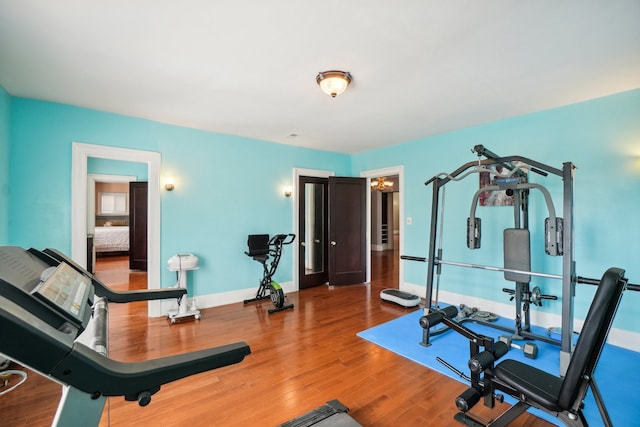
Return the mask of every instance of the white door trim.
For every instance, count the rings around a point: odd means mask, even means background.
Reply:
[[[88,195],[87,186],[87,164],[89,157],[143,163],[147,164],[148,172],[148,237],[147,241],[148,249],[148,289],[160,289],[160,175],[161,153],[73,142],[72,146],[71,219],[72,223],[71,232],[71,256],[73,260],[82,266],[86,267],[87,253],[86,243],[87,229],[87,200]],[[162,316],[161,302],[156,300],[148,302],[148,316],[153,317]]]

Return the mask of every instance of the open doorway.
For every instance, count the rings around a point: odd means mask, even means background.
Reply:
[[[404,166],[396,166],[387,168],[365,171],[359,175],[368,179],[370,190],[367,196],[368,217],[367,221],[368,259],[368,272],[367,281],[371,281],[373,276],[372,271],[378,277],[385,275],[384,279],[386,283],[395,283],[401,291],[404,286],[404,272],[403,265],[399,260],[404,240],[404,209],[403,190]],[[389,273],[394,277],[388,277]]]
[[[371,204],[370,208],[371,226],[371,243],[370,247],[371,255],[371,278],[372,282],[380,281],[387,288],[399,289],[398,267],[399,263],[399,202],[398,179],[397,175],[373,177],[370,183],[370,190]]]
[[[148,258],[147,289],[160,289],[160,171],[161,157],[160,153],[154,152],[96,145],[74,142],[72,146],[72,167],[71,216],[72,226],[71,255],[72,259],[83,267],[87,266],[87,234],[88,162],[89,158],[96,158],[143,163],[147,166],[148,188],[148,211],[147,238]],[[160,301],[149,301],[148,306],[148,316],[153,317],[162,317],[162,305]]]

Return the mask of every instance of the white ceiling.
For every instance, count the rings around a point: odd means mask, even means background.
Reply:
[[[427,136],[599,97],[640,87],[640,1],[636,0],[352,0],[312,2],[301,0],[0,0],[0,84],[13,96],[47,100],[217,132],[300,146],[349,153],[354,153],[423,138]],[[334,99],[322,93],[315,81],[316,73],[331,69],[350,71],[354,80],[345,93]]]

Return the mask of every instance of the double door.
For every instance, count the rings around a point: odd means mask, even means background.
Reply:
[[[299,284],[301,289],[328,283],[332,285],[341,285],[365,282],[366,276],[366,180],[362,178],[333,177],[323,178],[301,176],[299,180],[298,195],[299,226],[298,235]]]

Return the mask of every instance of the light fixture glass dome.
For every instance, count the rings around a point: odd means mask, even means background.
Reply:
[[[330,96],[335,97],[345,91],[352,79],[350,73],[336,70],[319,72],[316,78],[317,82],[323,91]]]

